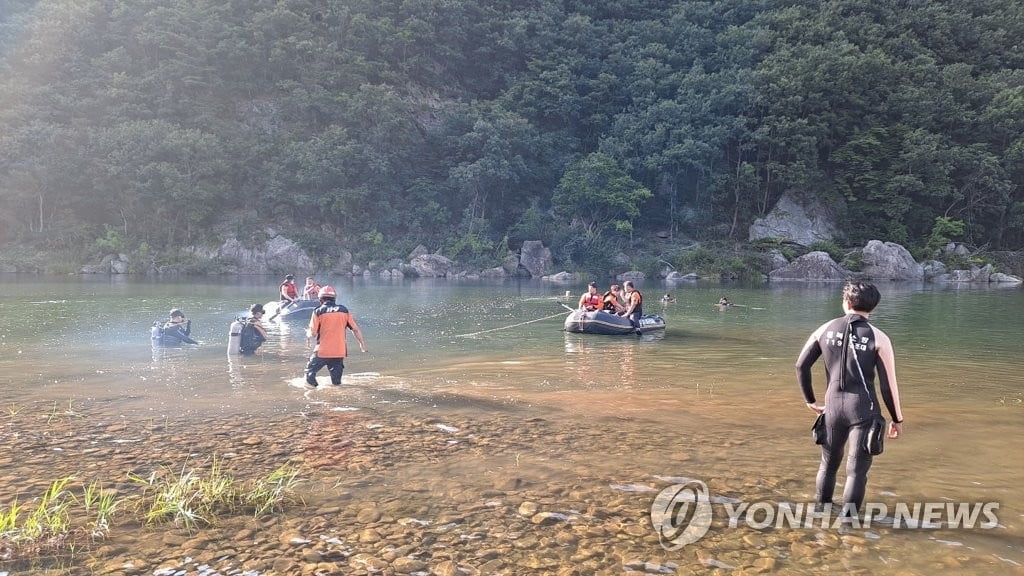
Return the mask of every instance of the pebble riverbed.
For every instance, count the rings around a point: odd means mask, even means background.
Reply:
[[[42,493],[54,479],[71,475],[83,482],[97,482],[125,497],[139,491],[127,478],[129,472],[144,476],[161,467],[205,466],[216,456],[226,474],[239,478],[261,476],[288,462],[300,468],[299,502],[290,504],[284,513],[257,517],[221,517],[215,525],[192,532],[168,524],[148,526],[131,517],[118,516],[108,536],[60,563],[43,561],[31,567],[0,565],[0,574],[209,575],[270,575],[397,574],[455,576],[494,574],[619,575],[666,574],[910,574],[936,573],[1024,575],[1024,567],[1013,560],[957,542],[957,535],[904,533],[882,527],[858,529],[775,529],[729,528],[719,514],[701,542],[671,551],[663,547],[650,519],[651,502],[660,489],[699,472],[712,491],[737,498],[787,500],[813,489],[805,475],[773,476],[733,470],[726,456],[738,441],[701,431],[654,431],[630,418],[600,417],[573,421],[526,411],[453,410],[427,417],[396,405],[355,408],[312,403],[303,410],[284,413],[166,420],[107,415],[103,407],[83,402],[65,411],[41,403],[22,406],[0,418],[0,503],[6,508],[16,497],[23,503]],[[912,549],[913,563],[903,560]]]

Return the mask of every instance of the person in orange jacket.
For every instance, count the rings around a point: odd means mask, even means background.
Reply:
[[[325,286],[317,293],[321,305],[313,312],[307,332],[308,336],[316,339],[316,345],[305,369],[305,383],[307,388],[313,389],[317,388],[316,373],[326,365],[330,374],[332,385],[337,386],[341,384],[344,367],[344,359],[347,355],[347,329],[352,331],[359,345],[361,352],[367,352],[362,333],[354,317],[346,307],[336,303],[336,290],[331,286]]]

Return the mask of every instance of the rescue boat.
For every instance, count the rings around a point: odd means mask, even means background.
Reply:
[[[580,309],[569,313],[564,322],[564,330],[568,332],[590,334],[613,335],[622,335],[648,332],[658,330],[662,330],[666,328],[665,320],[660,316],[656,315],[644,315],[638,320],[639,327],[634,327],[628,318],[603,311],[588,311]]]

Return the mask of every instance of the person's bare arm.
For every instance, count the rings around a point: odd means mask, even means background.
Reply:
[[[350,315],[349,320],[349,327],[352,331],[360,347],[361,352],[365,352],[367,351],[363,336],[360,329],[353,316]]]
[[[799,355],[796,365],[796,373],[798,382],[808,408],[819,414],[823,412],[825,405],[817,405],[812,384],[812,367],[822,353],[819,340],[821,335],[828,323],[821,326],[810,335]]]
[[[892,420],[889,426],[888,434],[890,438],[898,438],[902,433],[903,416],[899,389],[896,376],[895,359],[891,341],[887,334],[872,325],[875,335],[875,341],[877,356],[877,364],[880,393]]]

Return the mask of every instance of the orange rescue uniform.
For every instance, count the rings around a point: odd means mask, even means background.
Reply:
[[[347,356],[346,330],[356,327],[351,314],[345,306],[334,303],[329,303],[321,306],[315,310],[310,320],[309,329],[310,334],[318,340],[314,351],[315,355],[321,358],[343,358]]]

